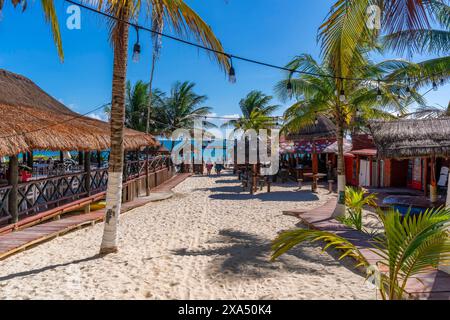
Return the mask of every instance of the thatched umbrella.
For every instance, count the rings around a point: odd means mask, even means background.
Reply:
[[[61,151],[77,150],[81,151],[102,150],[109,148],[110,142],[110,128],[108,123],[77,114],[46,93],[29,79],[20,75],[0,69],[0,156],[11,155],[38,149],[44,150]],[[137,149],[144,146],[154,146],[158,144],[152,136],[127,128],[125,136],[124,146],[125,150]]]

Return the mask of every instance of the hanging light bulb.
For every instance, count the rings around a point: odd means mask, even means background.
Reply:
[[[380,88],[378,88],[377,91],[377,101],[380,102],[382,101],[382,93]]]
[[[432,82],[432,87],[434,91],[437,91],[438,89],[438,87],[435,81]]]
[[[236,81],[236,77],[235,70],[233,66],[233,62],[231,56],[230,57],[230,65],[231,63],[228,74],[229,76],[229,80],[231,83],[235,83]]]
[[[408,77],[408,84],[406,88],[406,97],[410,97],[411,95],[410,84],[410,80]]]
[[[287,85],[286,86],[288,96],[291,97],[293,92],[292,88],[292,84],[289,78]]]
[[[341,88],[339,98],[340,102],[341,102],[345,103],[346,101],[345,91],[342,89]]]
[[[377,87],[377,96],[376,98],[378,102],[381,102],[382,100],[382,93],[380,87],[380,80],[378,80]]]
[[[134,45],[133,50],[132,61],[136,63],[139,62],[140,58],[141,48],[139,42],[139,31],[138,27],[134,27],[136,28],[137,40],[135,44]]]
[[[407,86],[406,89],[406,97],[410,97],[411,95],[411,91],[409,86]]]

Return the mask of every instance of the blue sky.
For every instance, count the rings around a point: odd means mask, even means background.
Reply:
[[[0,19],[0,67],[29,77],[50,94],[78,112],[84,113],[110,101],[112,69],[112,48],[108,41],[108,33],[103,18],[82,10],[81,30],[68,30],[65,26],[67,4],[62,0],[55,0],[62,33],[65,56],[64,64],[59,61],[52,39],[49,26],[44,23],[39,1],[29,3],[28,9],[23,13],[18,9],[14,10],[8,0]],[[317,30],[327,13],[332,1],[264,0],[187,0],[191,5],[213,29],[227,52],[284,66],[293,56],[302,53],[309,53],[319,58],[319,47],[316,41]],[[237,83],[230,85],[225,75],[204,52],[164,38],[161,57],[156,68],[155,86],[167,92],[174,82],[187,80],[196,82],[196,91],[209,97],[207,103],[219,116],[239,114],[238,101],[254,88],[273,95],[274,84],[284,76],[281,71],[237,61],[234,62],[237,75]],[[139,63],[129,62],[128,77],[131,81],[142,80],[148,81],[150,70],[151,48],[149,33],[141,33],[142,56]],[[450,95],[450,84],[436,92],[432,92],[426,96],[430,105],[438,104],[446,106]],[[135,31],[130,29],[130,54],[135,37]],[[275,103],[283,104],[275,99]]]

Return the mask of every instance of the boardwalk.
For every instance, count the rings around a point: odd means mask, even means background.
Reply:
[[[370,250],[371,246],[369,236],[343,225],[331,217],[336,204],[336,199],[332,199],[320,207],[309,211],[301,210],[291,210],[284,212],[287,214],[298,216],[304,224],[311,228],[324,231],[328,231],[347,239],[351,241],[358,249],[370,264],[376,264],[380,259],[378,255]],[[410,278],[405,289],[412,298],[450,300],[450,275],[436,269],[431,269],[423,274]]]
[[[36,225],[25,229],[0,236],[0,259],[5,258],[17,252],[24,250],[29,247],[71,231],[88,225],[92,225],[103,220],[105,212],[103,208],[94,212],[67,217],[57,220]],[[173,177],[153,190],[152,195],[148,197],[141,198],[137,198],[133,201],[122,204],[121,214],[130,210],[138,207],[144,205],[149,202],[166,198],[164,194],[168,192],[178,184],[185,180],[191,174],[181,174]]]

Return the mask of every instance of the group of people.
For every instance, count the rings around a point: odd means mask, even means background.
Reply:
[[[223,164],[219,163],[216,162],[216,163],[211,162],[211,160],[208,160],[206,164],[207,176],[211,175],[211,172],[214,166],[215,172],[219,177],[222,171],[224,167]]]

